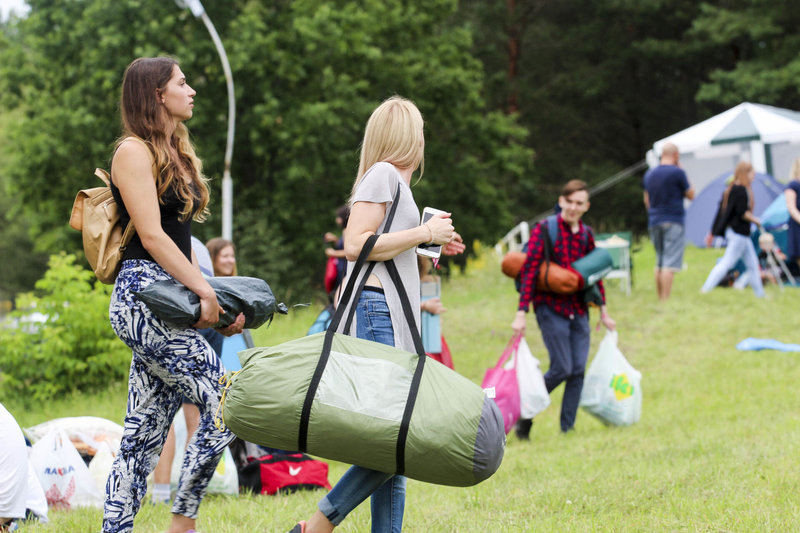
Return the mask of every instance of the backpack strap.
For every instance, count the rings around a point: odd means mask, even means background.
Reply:
[[[547,217],[546,222],[551,247],[554,249],[556,243],[560,234],[560,230],[558,222],[558,215],[554,214]]]
[[[558,262],[555,255],[555,245],[561,235],[560,226],[558,222],[558,214],[547,216],[544,222],[548,231],[547,232],[550,247],[549,252],[553,261]],[[582,251],[585,252],[589,241],[588,236],[593,233],[592,229],[587,225],[584,225],[586,231],[581,234],[581,243]]]
[[[135,227],[131,218],[126,226],[123,232],[119,247],[120,253],[123,253],[132,239],[135,232]],[[102,168],[96,168],[94,174],[105,183],[106,186],[110,188],[111,183],[110,174]],[[137,138],[132,137],[128,138],[140,140]],[[141,139],[140,142],[144,143]]]
[[[544,226],[542,233],[544,237],[544,261],[548,263],[552,261],[559,264],[555,254],[555,244],[558,239],[559,231],[557,215],[551,215],[541,222]]]

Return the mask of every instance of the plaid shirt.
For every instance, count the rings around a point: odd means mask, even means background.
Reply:
[[[521,270],[520,277],[521,284],[519,305],[518,309],[528,312],[531,301],[535,307],[542,305],[548,306],[560,315],[569,318],[576,315],[583,316],[588,312],[588,306],[583,300],[582,292],[567,295],[535,290],[536,279],[539,268],[544,259],[544,248],[546,240],[544,222],[538,224],[532,229],[528,245],[527,258]],[[595,244],[591,228],[579,221],[579,231],[573,234],[568,224],[558,214],[557,221],[559,225],[558,237],[554,243],[555,259],[562,266],[570,265],[578,259],[586,255],[595,248]],[[605,293],[602,281],[597,281],[598,288],[605,304]]]

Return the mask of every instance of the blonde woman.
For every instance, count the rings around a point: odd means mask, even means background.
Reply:
[[[166,57],[140,58],[129,64],[123,80],[121,110],[124,132],[117,145],[111,164],[112,192],[119,206],[123,224],[133,223],[137,232],[124,253],[122,265],[111,298],[109,313],[112,329],[133,350],[129,379],[128,404],[122,441],[107,482],[102,531],[107,532],[129,532],[147,487],[146,478],[156,465],[170,425],[184,395],[201,408],[200,426],[188,445],[173,506],[169,533],[193,533],[198,507],[225,447],[235,437],[229,432],[220,432],[212,420],[222,390],[217,380],[226,372],[210,345],[195,328],[207,328],[218,322],[221,312],[215,293],[191,258],[191,220],[204,220],[209,196],[200,161],[195,154],[183,122],[193,116],[195,94],[175,60]],[[157,280],[175,279],[200,296],[201,316],[193,328],[172,328],[153,315],[133,294]],[[243,315],[221,333],[232,334],[242,331]]]
[[[787,207],[790,217],[789,223],[787,248],[786,253],[792,260],[800,264],[800,156],[793,163],[790,174],[790,180],[785,189],[785,198]]]
[[[381,104],[372,114],[367,123],[362,144],[359,168],[350,200],[351,212],[344,234],[345,250],[349,262],[355,262],[368,237],[380,234],[368,259],[376,264],[356,305],[356,337],[395,346],[415,353],[410,326],[406,321],[397,291],[383,262],[392,259],[397,268],[414,314],[416,328],[420,323],[420,282],[415,247],[423,243],[447,244],[453,242],[455,235],[450,213],[439,214],[420,226],[420,211],[414,200],[410,185],[412,173],[419,168],[422,175],[424,143],[422,115],[411,101],[398,97],[392,97]],[[300,522],[292,529],[292,533],[312,533],[331,532],[354,509],[367,498],[371,497],[372,533],[401,533],[404,508],[406,478],[353,465],[319,504],[319,510],[306,522]],[[389,233],[382,231],[392,202],[398,202]]]
[[[725,228],[726,247],[724,255],[713,268],[702,287],[701,292],[706,293],[716,287],[741,258],[745,264],[746,268],[744,275],[749,278],[748,284],[752,287],[757,297],[764,297],[764,292],[758,259],[755,248],[750,236],[752,223],[760,226],[760,222],[753,212],[754,203],[751,185],[755,176],[755,172],[750,162],[742,161],[737,166],[734,173],[734,178],[724,192],[720,208],[721,226]]]

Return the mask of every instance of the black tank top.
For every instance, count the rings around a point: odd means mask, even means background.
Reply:
[[[166,192],[163,197],[163,203],[159,202],[162,229],[175,243],[184,255],[191,261],[191,217],[184,221],[180,221],[180,213],[184,206],[174,189]],[[122,260],[141,259],[155,261],[147,250],[143,246],[139,234],[135,233],[123,254]],[[123,201],[119,190],[112,181],[110,187],[113,196],[118,205],[121,224],[126,227],[130,220],[130,216]]]

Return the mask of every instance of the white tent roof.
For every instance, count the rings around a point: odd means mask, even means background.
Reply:
[[[654,143],[653,147],[656,154],[660,154],[661,149],[666,142],[673,142],[681,153],[701,151],[722,144],[752,141],[759,141],[765,144],[780,142],[800,142],[800,112],[759,104],[745,102],[722,113]]]

